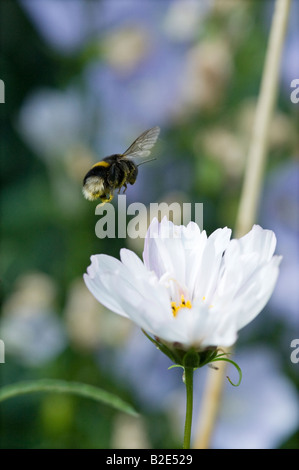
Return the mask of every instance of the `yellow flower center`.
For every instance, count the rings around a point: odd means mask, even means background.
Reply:
[[[190,301],[185,301],[184,295],[181,295],[181,302],[178,306],[176,302],[171,302],[171,305],[173,316],[176,317],[178,312],[181,308],[187,308],[191,309],[192,307],[192,305]]]

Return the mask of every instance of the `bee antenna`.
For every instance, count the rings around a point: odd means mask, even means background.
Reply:
[[[157,158],[153,158],[142,162],[137,165],[138,168],[140,165],[141,165],[154,160],[157,160]]]

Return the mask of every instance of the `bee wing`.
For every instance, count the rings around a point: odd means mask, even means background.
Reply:
[[[122,155],[122,157],[126,156],[127,157],[147,157],[150,153],[150,149],[153,147],[157,140],[158,136],[160,132],[160,127],[156,126],[142,133],[131,145]]]

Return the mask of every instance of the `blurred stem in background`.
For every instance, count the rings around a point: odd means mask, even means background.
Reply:
[[[248,154],[243,186],[235,228],[235,237],[239,238],[249,231],[255,222],[261,191],[268,147],[268,139],[269,129],[277,96],[281,57],[288,22],[291,0],[276,0],[265,61],[253,128],[251,143]],[[225,364],[221,364],[217,373],[213,370],[208,372],[206,388],[201,407],[197,432],[194,443],[194,448],[209,448],[212,435],[220,404],[226,368]]]

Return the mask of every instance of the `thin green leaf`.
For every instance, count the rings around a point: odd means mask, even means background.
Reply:
[[[46,392],[69,393],[94,400],[111,406],[116,409],[127,413],[134,416],[138,415],[131,405],[130,405],[117,396],[111,393],[91,385],[74,382],[69,382],[61,380],[49,379],[41,379],[43,380],[30,381],[15,383],[11,385],[8,385],[0,389],[0,402],[16,396],[37,392]]]

